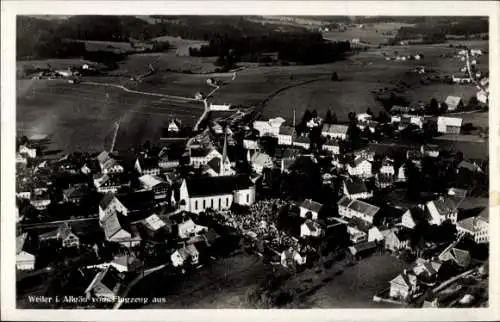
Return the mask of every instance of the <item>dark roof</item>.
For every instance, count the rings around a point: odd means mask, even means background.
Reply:
[[[300,207],[317,212],[321,211],[323,204],[314,201],[310,199],[305,199],[307,200],[304,200],[300,206]]]
[[[115,194],[111,192],[110,192],[106,194],[105,194],[103,198],[101,200],[99,204],[100,208],[104,209],[108,208],[107,207],[111,202],[115,196]]]
[[[214,157],[206,164],[215,171],[218,172],[220,171],[221,158],[215,157]]]
[[[110,267],[103,276],[101,280],[101,283],[111,290],[114,291],[116,286],[119,284],[120,280],[118,276],[118,271],[115,269]]]
[[[401,229],[394,232],[394,233],[400,241],[402,241],[409,240],[411,237],[411,230],[409,229]]]
[[[366,192],[368,192],[368,190],[365,183],[361,179],[357,178],[353,178],[344,181],[346,187],[349,194],[356,194]]]
[[[279,132],[280,135],[293,135],[295,134],[295,130],[294,128],[289,126],[284,126],[284,125],[280,127]]]
[[[139,210],[147,208],[154,199],[154,192],[150,191],[140,191],[142,192],[137,192],[126,194],[116,196],[122,204],[130,211]]]
[[[300,136],[296,138],[295,137],[294,142],[302,143],[306,143],[308,144],[310,143],[310,139],[307,137]]]
[[[187,179],[186,183],[190,197],[197,196],[208,196],[226,194],[232,194],[234,190],[239,190],[246,189],[254,185],[248,176],[240,175],[233,176],[209,177],[199,177]]]
[[[203,157],[207,156],[210,152],[209,150],[201,148],[192,148],[190,151],[190,156],[193,157]]]
[[[155,157],[139,157],[138,159],[140,166],[142,170],[150,169],[154,169],[158,167],[158,159]]]

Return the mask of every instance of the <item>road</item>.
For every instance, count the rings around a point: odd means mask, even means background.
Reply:
[[[91,222],[95,221],[97,223],[98,219],[97,215],[96,217],[83,218],[64,220],[55,221],[38,223],[28,224],[21,224],[18,226],[24,230],[44,229],[49,228],[56,228],[61,224],[66,222],[70,224],[74,223]]]

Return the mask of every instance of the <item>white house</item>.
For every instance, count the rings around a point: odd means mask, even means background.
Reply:
[[[281,145],[292,145],[293,140],[296,136],[296,133],[294,128],[289,126],[282,126],[279,128],[278,139],[278,144]]]
[[[462,123],[462,118],[450,117],[446,117],[440,116],[437,121],[438,131],[440,133],[444,133],[459,134],[461,129]]]
[[[363,157],[360,156],[355,158],[352,164],[350,163],[347,164],[347,168],[349,175],[353,176],[357,176],[365,178],[371,177],[372,175],[372,163]]]
[[[189,165],[192,166],[196,167],[200,167],[207,164],[208,162],[214,158],[218,158],[220,159],[222,158],[222,154],[215,149],[192,148],[190,148],[189,151]]]
[[[178,232],[179,238],[184,239],[191,238],[189,237],[200,235],[208,231],[208,227],[201,225],[197,224],[190,218],[188,218],[188,219],[178,224]]]
[[[258,141],[253,139],[247,138],[246,137],[243,141],[243,147],[247,150],[256,150],[260,149],[260,147]]]
[[[307,150],[310,148],[310,139],[307,137],[303,136],[299,136],[299,137],[294,138],[292,143],[294,147],[295,146],[299,146]]]
[[[30,158],[36,158],[37,154],[37,150],[35,148],[31,148],[26,145],[22,145],[20,146],[18,151],[19,153],[27,155]]]
[[[16,164],[22,164],[26,165],[27,163],[27,158],[24,156],[25,155],[18,152],[16,154]]]
[[[240,175],[234,175],[232,176],[204,177],[198,177],[189,179],[183,181],[179,190],[180,202],[184,204],[185,210],[195,213],[198,213],[209,208],[216,210],[228,209],[233,202],[242,205],[252,205],[255,201],[255,185],[248,177]]]
[[[356,115],[356,119],[358,123],[363,123],[369,121],[373,119],[373,116],[369,114],[365,113],[361,113]]]
[[[117,160],[109,156],[108,152],[104,151],[97,156],[97,160],[101,169],[102,173],[106,174],[115,173],[121,173],[125,170],[124,169],[117,161]]]
[[[393,176],[395,175],[394,160],[393,160],[390,158],[386,157],[382,162],[381,168],[380,168],[379,172],[384,175],[389,176]]]
[[[276,117],[278,118],[269,119],[268,121],[254,121],[253,126],[253,128],[257,130],[258,131],[260,136],[270,136],[277,137],[280,131],[280,129],[282,125],[285,121],[286,120],[280,117]]]
[[[95,297],[99,298],[104,299],[111,302],[116,301],[116,297],[121,286],[121,280],[119,277],[118,272],[113,266],[109,265],[99,272],[96,275],[85,291],[86,296],[88,300]]]
[[[359,218],[372,225],[374,217],[378,212],[380,208],[360,200],[350,198],[344,195],[337,203],[338,207],[339,215],[343,217],[352,218],[354,217]]]
[[[462,107],[463,107],[463,101],[461,97],[455,96],[451,96],[450,94],[445,100],[445,102],[448,108],[448,111],[454,111]]]
[[[25,250],[25,244],[27,237],[27,233],[23,233],[23,234],[16,237],[16,269],[21,270],[34,270],[35,266],[35,255],[30,253]]]
[[[368,190],[368,189],[365,183],[361,179],[354,177],[353,178],[349,178],[343,181],[343,189],[344,195],[345,195],[352,199],[367,199],[372,197],[373,196],[373,192]]]
[[[101,223],[108,217],[113,214],[117,212],[121,213],[126,216],[128,213],[128,208],[116,197],[114,193],[107,193],[101,200],[99,204],[99,219]]]
[[[309,219],[317,220],[319,214],[323,207],[323,204],[314,201],[310,199],[305,199],[299,207],[300,211],[300,217],[305,218],[308,213],[311,213],[311,218]]]
[[[47,208],[51,203],[50,195],[46,192],[41,194],[36,194],[30,198],[30,203],[35,209],[39,210],[43,210]]]
[[[407,178],[406,174],[407,172],[406,167],[403,163],[398,169],[396,179],[397,182],[406,182]]]
[[[231,105],[229,104],[212,104],[212,102],[209,106],[209,110],[212,111],[229,111],[231,109]]]
[[[260,152],[255,152],[250,156],[248,161],[251,165],[253,170],[258,174],[262,174],[264,168],[272,168],[273,166],[272,158],[268,155],[266,153]],[[248,154],[250,155],[250,153],[248,150]]]
[[[359,229],[355,226],[351,225],[347,225],[347,233],[349,234],[349,238],[353,244],[357,244],[365,242],[368,240],[368,236],[366,232]]]
[[[484,91],[485,90],[481,90],[476,93],[476,97],[479,102],[484,104],[488,104],[488,100],[489,96],[488,92]]]
[[[390,281],[390,288],[389,295],[391,298],[407,300],[414,294],[418,291],[418,287],[417,278],[414,274],[409,273],[405,271],[401,274],[397,276],[397,277]]]
[[[420,150],[423,156],[431,157],[435,158],[439,156],[439,145],[425,144],[421,146],[421,150]]]
[[[119,272],[130,272],[137,271],[143,267],[143,263],[136,257],[132,255],[122,255],[116,257],[111,261],[110,266],[112,266]]]
[[[114,212],[103,220],[101,224],[104,232],[105,238],[108,242],[113,242],[118,243],[125,247],[135,247],[139,245],[142,239],[136,226],[128,223],[125,216],[121,213]]]
[[[160,173],[160,169],[157,158],[154,158],[145,156],[141,156],[136,159],[134,166],[134,168],[139,174],[144,175],[159,175]]]
[[[457,220],[458,211],[458,207],[463,199],[458,200],[452,197],[444,196],[436,200],[430,201],[426,204],[428,210],[431,216],[431,224],[440,225],[446,220],[450,220],[452,224],[456,224]]]
[[[188,262],[194,265],[198,264],[199,260],[199,253],[195,246],[191,244],[186,246],[175,251],[171,256],[171,260],[174,266],[177,267],[182,266]]]
[[[380,230],[378,227],[374,226],[368,230],[368,242],[379,242],[384,241],[391,231],[392,230],[388,229]]]
[[[322,146],[322,149],[326,151],[328,151],[335,155],[336,154],[340,154],[341,152],[341,145],[339,141],[330,139],[331,140],[327,140]]]
[[[471,217],[458,221],[456,225],[457,231],[469,236],[477,243],[489,243],[489,209],[487,206],[478,216]]]
[[[141,185],[144,190],[153,191],[154,195],[156,199],[161,199],[166,198],[170,187],[170,185],[161,178],[159,176],[147,174],[142,176],[138,179]]]
[[[321,135],[327,138],[335,139],[335,138],[343,140],[347,140],[348,138],[348,127],[347,125],[335,124],[323,124]]]
[[[121,187],[126,186],[129,184],[127,183],[123,183],[121,182],[121,178],[114,176],[116,175],[108,174],[110,175],[106,174],[99,173],[101,174],[95,174],[93,177],[93,182],[95,187],[98,192],[102,193],[106,193],[111,192],[116,193]]]
[[[322,229],[320,225],[315,221],[311,220],[307,220],[301,225],[300,230],[300,236],[303,237],[312,237],[316,238],[321,237],[322,233]]]

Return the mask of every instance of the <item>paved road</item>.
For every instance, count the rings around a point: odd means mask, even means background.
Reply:
[[[25,230],[29,230],[40,229],[49,228],[53,227],[53,228],[57,227],[61,224],[67,222],[71,224],[72,223],[79,223],[88,221],[89,222],[95,221],[96,222],[98,221],[98,217],[90,217],[88,218],[82,218],[66,220],[62,220],[49,222],[36,223],[32,224],[20,224],[19,227]]]

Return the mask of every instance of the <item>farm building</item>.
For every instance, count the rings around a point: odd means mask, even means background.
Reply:
[[[231,105],[229,104],[213,104],[211,103],[209,107],[209,110],[212,111],[229,111],[231,109]]]
[[[298,136],[300,137],[296,137],[293,141],[293,146],[298,146],[303,148],[307,150],[310,148],[310,140],[308,137],[302,136]]]
[[[153,191],[155,199],[161,199],[166,198],[170,185],[158,176],[154,175],[147,174],[138,178],[139,182],[144,190]]]
[[[462,123],[462,118],[450,117],[446,117],[440,116],[437,121],[438,131],[439,133],[450,134],[459,134],[461,129]]]
[[[394,160],[388,157],[385,157],[382,161],[381,167],[379,171],[381,174],[389,176],[393,176],[395,175]]]
[[[392,251],[404,249],[409,247],[410,238],[410,234],[408,229],[402,228],[404,229],[397,230],[393,230],[386,236],[385,241],[385,248],[390,250]]]
[[[421,146],[421,152],[424,157],[431,157],[435,158],[439,156],[439,146],[437,145],[429,144],[425,144]]]
[[[292,145],[293,140],[296,136],[296,133],[294,128],[289,126],[282,126],[279,128],[278,139],[278,144],[281,145]]]
[[[350,178],[346,179],[343,183],[343,189],[344,195],[345,195],[352,199],[367,199],[372,197],[373,196],[373,192],[369,191],[365,183],[361,179],[357,178],[353,177],[355,178]]]
[[[461,84],[468,84],[472,83],[472,79],[469,77],[458,77],[454,75],[452,75],[452,80],[454,83]]]
[[[343,140],[347,140],[348,138],[348,126],[339,124],[323,124],[321,135],[327,138],[331,138],[331,139],[335,138]]]
[[[334,140],[330,139],[331,140],[327,140],[322,146],[322,149],[330,152],[333,154],[339,154],[343,152],[341,146],[340,142],[338,140]]]
[[[72,230],[69,223],[65,222],[56,229],[43,234],[39,235],[39,240],[41,241],[56,240],[61,242],[62,246],[67,248],[74,247],[79,247],[79,239],[75,233]]]
[[[390,290],[389,294],[391,298],[401,299],[406,300],[410,298],[414,294],[418,291],[417,277],[413,274],[410,273],[405,270],[402,274],[398,275],[397,277],[390,281]]]
[[[276,117],[278,118],[274,118],[267,120],[269,121],[254,121],[253,126],[254,129],[258,131],[260,136],[264,136],[269,135],[269,136],[278,137],[279,134],[281,129],[282,124],[286,121],[282,118],[280,117]]]
[[[365,178],[371,177],[372,175],[372,163],[365,158],[361,156],[355,158],[353,162],[347,164],[347,169],[350,175],[353,176],[357,176]]]
[[[97,156],[97,160],[101,169],[102,173],[106,174],[113,173],[122,173],[124,170],[123,166],[120,165],[117,161],[117,160],[111,157],[108,152],[104,151]]]
[[[445,102],[448,108],[448,111],[454,111],[458,109],[463,108],[463,101],[461,97],[455,96],[451,96],[451,95],[446,98]]]
[[[137,158],[135,162],[134,167],[137,172],[142,175],[159,175],[160,173],[160,169],[157,158],[153,157],[150,157],[146,155],[142,155]]]
[[[461,232],[469,236],[477,243],[487,243],[489,240],[489,209],[487,206],[479,215],[471,217],[458,221],[456,227],[458,232]]]
[[[318,238],[316,237],[321,237],[322,233],[322,229],[318,222],[311,220],[307,220],[301,225],[300,230],[300,236],[303,237],[313,237]]]
[[[134,247],[140,244],[142,239],[136,226],[129,223],[126,217],[121,213],[115,212],[107,217],[102,221],[102,228],[103,228],[106,241],[111,242],[115,242],[120,244],[126,247]]]
[[[445,196],[435,200],[429,201],[427,204],[427,208],[431,216],[431,224],[440,225],[446,220],[450,220],[454,225],[457,222],[458,208],[463,199]]]

